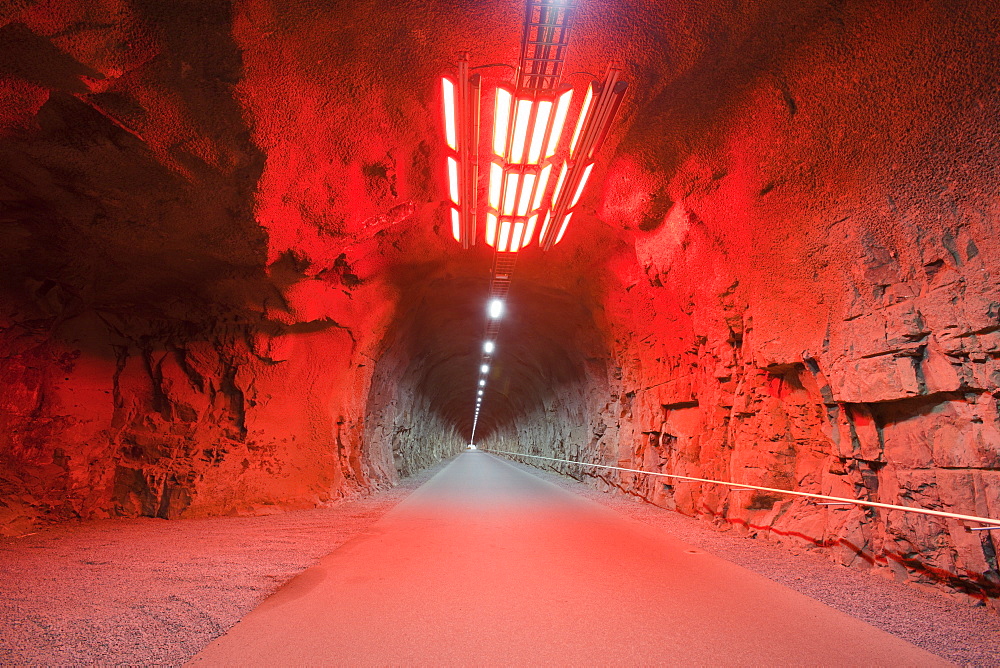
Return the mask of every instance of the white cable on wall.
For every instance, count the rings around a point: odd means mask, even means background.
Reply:
[[[1000,528],[1000,519],[973,516],[915,507],[911,507],[811,493],[774,488],[673,474],[632,469],[607,465],[595,464],[514,452],[494,450],[486,450],[493,453],[533,458],[584,466],[622,471],[695,482],[719,484],[742,489],[750,489],[853,505],[872,507],[975,522],[990,526],[979,528],[972,528],[972,530],[981,530],[995,527]]]

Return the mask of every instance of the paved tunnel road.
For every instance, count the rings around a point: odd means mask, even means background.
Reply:
[[[364,534],[349,542],[285,585],[191,661],[200,665],[512,665],[551,664],[594,665],[680,664],[743,665],[945,665],[944,661],[908,643],[733,564],[707,554],[555,486],[484,452],[465,452]]]

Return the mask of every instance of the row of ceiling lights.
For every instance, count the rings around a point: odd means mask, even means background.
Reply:
[[[560,82],[577,0],[527,0],[520,60],[514,84],[498,83],[494,92],[490,161],[488,165],[483,240],[495,250],[486,333],[480,365],[470,446],[473,447],[504,305],[517,252],[536,240],[545,251],[562,241],[594,167],[595,155],[608,135],[628,85],[621,78],[621,70],[609,66],[603,82],[592,81],[581,104],[574,131],[567,143],[564,131],[573,107],[574,88]],[[453,236],[465,249],[476,244],[479,201],[481,76],[470,72],[468,54],[461,54],[455,74],[442,77],[442,91],[450,224]]]
[[[483,344],[480,372],[478,382],[475,409],[470,443],[470,447],[474,448],[476,430],[481,409],[491,361],[496,349],[496,343],[492,340],[486,340]],[[504,302],[498,299],[493,299],[489,302],[487,313],[489,319],[498,322],[504,312]]]

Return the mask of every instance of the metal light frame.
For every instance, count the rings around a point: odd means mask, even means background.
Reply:
[[[447,174],[451,204],[449,216],[453,237],[467,249],[476,242],[479,166],[479,143],[481,91],[481,78],[479,74],[469,75],[469,53],[463,52],[459,57],[456,77],[442,76],[442,88],[446,142],[450,150],[447,156]]]
[[[594,167],[594,156],[605,140],[623,99],[628,83],[621,80],[622,70],[610,66],[602,83],[594,81],[588,89],[570,145],[569,159],[562,166],[551,201],[551,207],[542,226],[539,243],[544,250],[548,250],[562,239]]]

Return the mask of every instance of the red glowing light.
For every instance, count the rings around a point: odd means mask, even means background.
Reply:
[[[496,214],[492,212],[487,212],[486,235],[486,243],[494,248],[496,246],[498,227],[498,220]]]
[[[546,212],[545,219],[542,226],[539,236],[540,241],[545,238],[551,221],[551,212]]]
[[[591,103],[593,98],[594,89],[597,84],[592,84],[587,91],[576,127],[570,145],[570,153],[572,157],[575,153],[575,150],[582,131],[587,121]]]
[[[579,200],[591,173],[594,163],[590,163],[585,169],[581,178],[570,207],[575,207]]]
[[[492,134],[492,149],[497,159],[490,163],[487,190],[486,242],[501,252],[516,252],[534,241],[540,215],[545,214],[538,240],[545,250],[560,240],[589,180],[594,164],[591,157],[604,139],[624,93],[625,83],[618,81],[620,71],[610,67],[603,83],[593,82],[588,88],[569,148],[570,159],[561,161],[558,179],[548,200],[555,155],[559,151],[573,98],[572,87],[554,91],[559,79],[537,87],[520,82],[517,88],[500,84],[496,90]],[[458,78],[443,77],[442,82],[446,142],[454,154],[447,157],[449,195],[456,208],[450,211],[453,236],[468,247],[475,232],[478,169],[473,148],[478,146],[478,76],[470,77],[467,57],[460,59]]]
[[[522,217],[527,216],[533,194],[533,190],[537,177],[535,174],[527,173],[524,177],[517,205],[516,215]]]
[[[546,134],[550,127],[550,117],[553,105],[552,101],[542,100],[538,104],[528,155],[528,163],[532,164],[536,164],[540,161],[544,141]]]
[[[552,199],[553,207],[558,202],[565,180],[568,168],[568,164],[564,162],[561,167],[559,176],[557,180]]]
[[[529,218],[524,234],[523,241],[521,245],[523,247],[529,245],[533,239],[535,230],[539,216],[536,214]]]
[[[559,143],[568,113],[574,90],[570,89],[561,94],[558,99],[554,120],[550,134],[545,157],[550,158],[555,153]]]
[[[466,248],[475,243],[477,186],[479,170],[478,163],[480,91],[480,75],[470,75],[467,54],[463,54],[458,63],[457,77],[442,77],[443,111],[446,143],[451,152],[447,157],[447,176],[450,201],[458,207],[450,213],[453,236]]]
[[[459,193],[458,161],[454,157],[450,156],[447,158],[448,168],[449,191],[451,199],[456,205],[460,204]]]
[[[592,157],[607,135],[628,84],[619,80],[622,71],[609,67],[603,83],[593,82],[588,89],[577,125],[570,143],[570,159],[563,164],[551,201],[551,224],[547,218],[540,236],[540,245],[547,250],[562,239],[574,209],[579,202],[593,169],[594,164]]]
[[[511,223],[508,221],[501,221],[499,239],[496,247],[499,252],[507,252],[511,231]]]
[[[552,169],[552,164],[550,163],[543,168],[540,174],[533,201],[532,200],[531,210],[538,210],[541,206],[542,201]]]
[[[457,209],[451,208],[452,228],[452,232],[453,236],[456,241],[461,241],[461,236],[460,213]]]
[[[514,233],[512,239],[512,246],[511,250],[514,251],[518,250],[528,244],[530,240],[526,236],[526,222],[516,222],[514,228]]]
[[[509,161],[512,163],[521,163],[523,159],[527,137],[528,130],[534,105],[531,99],[518,99],[516,105],[516,113]]]
[[[564,234],[573,215],[573,213],[571,212],[564,217],[562,225],[558,234],[555,240],[554,244],[558,244],[562,239]]]
[[[496,100],[493,133],[493,150],[496,155],[502,158],[506,158],[509,135],[509,128],[513,96],[512,92],[501,86],[496,90]]]
[[[505,189],[503,196],[503,216],[512,216],[516,205],[516,199],[520,174],[515,172],[513,173],[507,173]]]
[[[442,82],[444,105],[445,125],[446,141],[449,147],[453,150],[458,150],[457,135],[457,127],[455,103],[455,85],[448,77],[443,77]]]

